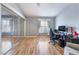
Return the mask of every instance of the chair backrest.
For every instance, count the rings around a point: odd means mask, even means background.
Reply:
[[[58,33],[58,30],[54,29],[54,32],[57,33]]]
[[[55,35],[54,34],[51,28],[50,31],[50,35],[51,37]]]

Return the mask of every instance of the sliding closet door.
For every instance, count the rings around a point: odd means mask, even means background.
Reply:
[[[1,37],[0,42],[1,48],[0,49],[3,55],[4,54],[5,54],[12,48],[16,45],[17,45],[17,44],[20,40],[22,36],[23,38],[24,34],[24,19],[11,10],[5,6],[3,5],[1,5],[1,10],[0,11],[1,11],[0,15],[1,13],[0,26],[1,24],[0,37]]]
[[[14,12],[3,5],[1,5],[1,20],[2,26],[1,24],[2,36],[1,34],[2,42],[1,40],[2,44],[1,52],[4,54],[8,53],[6,52],[8,51],[13,47],[18,38],[14,38],[21,35],[20,30],[21,30],[20,27],[21,24],[20,21],[21,18],[15,13]]]
[[[1,54],[1,8],[0,8],[0,54]],[[1,6],[0,6],[1,7]]]
[[[11,39],[12,32],[11,27],[12,15],[12,14],[9,9],[8,11],[8,8],[4,7],[6,6],[1,5],[1,20],[2,26],[1,24],[2,36],[1,34],[2,42],[1,40],[2,44],[1,52],[4,54],[9,50],[12,48],[12,43],[11,41],[12,37]]]

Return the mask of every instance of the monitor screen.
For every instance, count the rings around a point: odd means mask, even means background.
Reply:
[[[60,31],[65,31],[66,29],[66,27],[64,26],[59,26],[58,29]]]

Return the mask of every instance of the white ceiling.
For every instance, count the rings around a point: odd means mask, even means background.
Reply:
[[[68,6],[71,4],[63,3],[40,3],[40,5],[37,5],[37,3],[19,3],[21,4],[17,4],[22,10],[26,16],[39,16],[52,17],[57,15],[61,12]]]

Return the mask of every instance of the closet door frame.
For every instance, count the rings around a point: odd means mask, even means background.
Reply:
[[[2,44],[1,43],[1,32],[2,34],[1,30],[1,26],[2,26],[1,22],[2,24],[1,19],[1,3],[0,6],[0,55],[2,55],[1,48]]]

